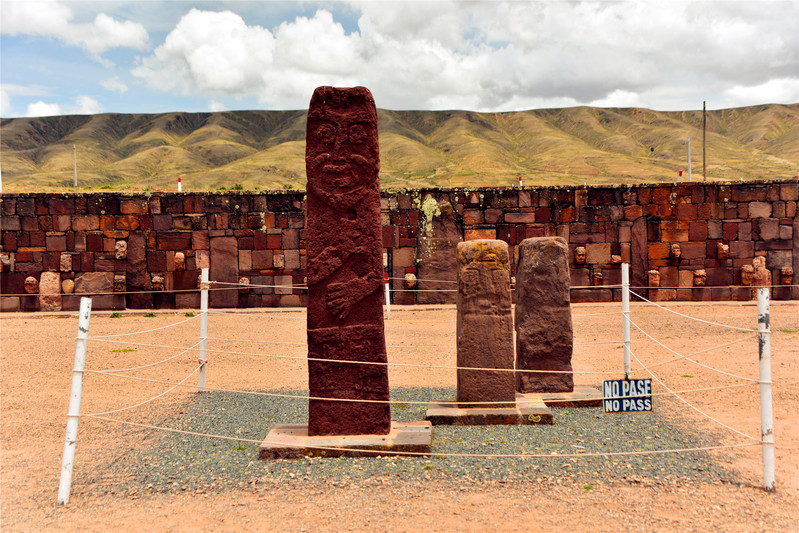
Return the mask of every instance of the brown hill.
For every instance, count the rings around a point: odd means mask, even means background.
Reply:
[[[678,171],[687,169],[687,137],[691,138],[694,180],[702,179],[702,111],[660,112],[644,109],[576,108],[500,113],[480,113],[465,111],[379,111],[381,162],[381,182],[384,188],[439,186],[515,185],[520,175],[526,185],[677,181]],[[305,188],[304,142],[305,111],[234,111],[214,113],[118,114],[3,119],[0,123],[0,156],[4,192],[71,190],[73,183],[73,146],[76,146],[79,189],[144,190],[175,190],[178,176],[182,178],[184,190]],[[776,179],[799,175],[799,104],[756,106],[707,112],[707,172],[709,180]]]

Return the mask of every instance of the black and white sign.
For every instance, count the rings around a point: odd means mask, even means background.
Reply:
[[[630,412],[651,412],[653,409],[651,379],[640,379],[626,380],[607,380],[603,381],[603,407],[605,413]]]

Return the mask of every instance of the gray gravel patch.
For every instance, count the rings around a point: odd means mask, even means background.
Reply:
[[[259,461],[258,444],[155,431],[127,430],[109,426],[108,431],[128,431],[135,445],[128,452],[74,480],[74,490],[79,493],[102,494],[128,494],[220,491],[245,486],[260,486],[278,483],[333,485],[368,480],[403,483],[435,480],[471,483],[527,481],[569,483],[589,489],[594,486],[621,483],[668,484],[681,481],[741,483],[737,474],[721,465],[706,452],[695,452],[618,456],[579,457],[583,454],[704,447],[717,445],[715,434],[699,433],[697,425],[658,413],[659,404],[654,413],[603,414],[601,408],[553,408],[555,424],[551,426],[435,426],[433,436],[433,455],[422,457],[322,458],[293,460]],[[307,422],[307,400],[220,392],[208,392],[196,395],[172,410],[171,414],[147,421],[151,424],[183,430],[261,441],[274,424]],[[455,389],[410,388],[392,390],[392,400],[403,402],[455,399]],[[392,404],[392,418],[398,421],[422,420],[425,415],[425,406],[411,403]],[[471,458],[443,457],[447,453],[500,454],[542,454],[546,457],[506,458]],[[308,391],[281,391],[281,393],[306,396]],[[572,457],[557,457],[550,454],[576,454]]]

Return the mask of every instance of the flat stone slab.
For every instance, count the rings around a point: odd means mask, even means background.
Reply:
[[[517,393],[517,402],[524,400],[537,400],[541,401],[550,407],[568,407],[572,408],[589,407],[602,407],[602,395],[601,391],[591,387],[575,387],[573,392],[547,393]]]
[[[273,426],[259,448],[259,459],[294,459],[308,456],[325,457],[368,457],[392,455],[401,455],[396,452],[432,453],[432,424],[426,421],[408,423],[392,422],[390,432],[385,435],[348,435],[308,436],[308,424],[288,424]]]
[[[554,421],[552,412],[540,398],[521,398],[522,395],[517,395],[516,407],[502,407],[488,408],[482,407],[470,408],[458,407],[455,402],[440,402],[432,401],[428,403],[426,419],[435,425],[530,425],[543,424],[552,425]]]

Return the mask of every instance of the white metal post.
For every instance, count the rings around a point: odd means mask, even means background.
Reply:
[[[85,367],[88,335],[91,310],[91,298],[81,297],[78,327],[75,349],[70,398],[69,402],[60,480],[57,499],[57,504],[66,505],[69,500],[78,428],[83,381]]]
[[[630,292],[629,269],[629,264],[623,262],[622,267],[622,303],[623,325],[623,345],[624,367],[625,379],[631,379],[631,362],[630,339]]]
[[[204,267],[201,271],[201,305],[200,340],[199,361],[201,366],[199,374],[198,392],[204,392],[206,381],[206,366],[207,356],[206,352],[207,342],[208,297],[209,283],[209,269]]]
[[[775,457],[773,423],[772,396],[771,363],[770,334],[770,321],[769,288],[760,288],[757,295],[758,301],[758,329],[759,351],[759,371],[761,423],[761,434],[763,473],[763,488],[768,491],[775,491]]]
[[[391,314],[390,305],[390,281],[389,274],[385,272],[385,284],[384,282],[385,290],[386,316],[386,318],[390,318],[390,312]]]

